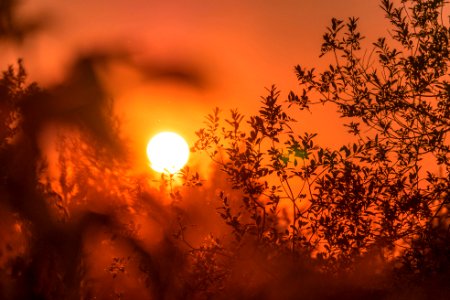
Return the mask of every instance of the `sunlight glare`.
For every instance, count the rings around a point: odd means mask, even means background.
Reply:
[[[173,174],[179,170],[187,163],[189,156],[189,147],[186,141],[178,134],[171,132],[161,132],[152,138],[147,145],[147,154],[151,168],[157,172]]]

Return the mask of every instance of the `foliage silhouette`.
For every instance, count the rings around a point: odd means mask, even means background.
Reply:
[[[448,81],[449,49],[449,28],[443,17],[444,0],[397,1],[381,0],[381,6],[392,26],[389,38],[376,40],[370,52],[362,50],[363,36],[358,30],[358,20],[354,17],[344,21],[333,19],[323,38],[321,56],[330,55],[335,61],[322,72],[300,66],[294,67],[300,90],[289,92],[285,102],[275,86],[268,89],[257,115],[246,118],[235,109],[225,118],[217,107],[206,119],[205,127],[197,131],[198,138],[192,150],[206,152],[217,167],[209,182],[188,166],[177,174],[161,175],[159,191],[151,186],[152,176],[130,174],[126,145],[120,134],[120,124],[112,111],[112,105],[95,71],[96,67],[112,59],[127,60],[126,54],[114,52],[96,53],[79,58],[63,85],[44,90],[35,83],[28,84],[22,61],[2,73],[0,83],[0,298],[5,299],[221,299],[294,299],[299,297],[320,299],[363,298],[371,299],[408,297],[410,288],[415,298],[445,298],[448,294],[450,243],[449,196],[450,184],[449,165],[450,85]],[[318,144],[315,133],[295,132],[293,115],[300,116],[299,111],[315,110],[318,104],[334,105],[355,141],[334,150]],[[195,68],[149,65],[142,70],[152,79],[169,78],[203,88],[207,82]],[[220,185],[218,217],[225,227],[200,237],[192,234],[194,226],[207,226],[217,220],[202,223],[194,204],[205,206]],[[4,1],[8,9],[1,12],[0,37],[17,39],[13,15],[14,1]],[[55,157],[46,156],[38,140],[49,125],[55,132]],[[160,203],[167,198],[171,200],[170,206]],[[180,178],[184,186],[172,184]],[[211,212],[202,207],[204,215]]]
[[[290,92],[285,102],[279,100],[279,92],[274,86],[268,90],[258,114],[244,122],[244,117],[236,110],[231,110],[228,118],[221,120],[218,108],[206,118],[206,127],[196,131],[198,138],[193,151],[206,151],[210,157],[228,177],[231,187],[241,191],[240,206],[232,208],[226,195],[221,193],[222,206],[218,212],[232,229],[238,243],[249,239],[256,240],[258,246],[290,251],[294,257],[310,257],[326,271],[332,273],[352,269],[359,258],[374,252],[385,262],[390,262],[405,274],[409,272],[423,276],[436,273],[443,274],[448,267],[450,232],[449,208],[450,168],[449,154],[450,92],[448,79],[449,53],[449,26],[444,22],[443,9],[445,1],[394,1],[382,0],[381,6],[392,26],[389,39],[381,38],[374,43],[371,51],[363,51],[361,47],[364,37],[358,30],[358,19],[350,18],[345,22],[334,18],[323,37],[321,56],[331,55],[335,61],[325,70],[321,72],[298,65],[295,69],[300,87],[298,92]],[[354,142],[339,149],[331,149],[315,144],[315,133],[298,134],[292,131],[292,110],[310,110],[318,104],[334,105],[349,131],[354,137]]]

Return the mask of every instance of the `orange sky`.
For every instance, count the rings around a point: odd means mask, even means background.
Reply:
[[[139,157],[145,155],[145,145],[151,135],[162,130],[174,130],[185,136],[192,143],[195,130],[202,126],[203,117],[216,106],[226,110],[237,107],[244,113],[256,112],[260,97],[265,94],[265,88],[275,84],[282,90],[282,98],[291,89],[297,89],[293,67],[297,64],[320,67],[326,60],[318,61],[322,34],[332,17],[345,18],[351,16],[359,16],[361,28],[369,43],[386,33],[386,24],[377,0],[296,0],[257,0],[245,1],[237,0],[209,1],[191,0],[167,1],[133,0],[129,1],[99,0],[82,1],[24,0],[19,19],[38,14],[46,15],[49,24],[47,29],[28,39],[22,46],[14,48],[3,48],[2,52],[7,54],[1,61],[2,67],[13,62],[16,56],[23,57],[30,76],[43,85],[50,85],[62,79],[71,62],[77,54],[100,48],[127,48],[132,54],[135,62],[157,62],[164,65],[182,64],[196,67],[205,78],[206,84],[204,88],[190,86],[169,80],[147,80],[132,66],[120,64],[99,71],[116,104],[116,112],[122,118],[124,133],[133,141]],[[312,115],[297,115],[301,128],[319,132],[321,140],[334,144],[345,138],[344,131],[331,111],[322,111],[318,106]]]

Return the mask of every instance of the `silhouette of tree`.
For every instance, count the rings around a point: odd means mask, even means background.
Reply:
[[[198,139],[193,150],[206,152],[227,176],[232,188],[240,191],[242,195],[237,205],[230,205],[231,201],[225,193],[221,193],[222,206],[219,211],[226,224],[230,225],[239,245],[254,240],[261,247],[276,248],[279,254],[289,250],[294,257],[307,255],[329,272],[352,269],[359,258],[374,252],[385,262],[397,262],[398,269],[419,274],[441,273],[448,268],[450,225],[448,210],[450,203],[450,146],[448,134],[450,130],[450,84],[448,80],[450,30],[443,16],[444,0],[397,1],[381,0],[381,6],[392,26],[388,38],[379,38],[368,51],[361,48],[363,35],[358,31],[358,18],[349,18],[346,22],[334,18],[323,37],[321,56],[331,55],[335,62],[322,72],[300,66],[294,67],[300,87],[299,92],[290,92],[285,102],[279,100],[280,93],[274,86],[268,90],[258,114],[244,122],[244,117],[236,110],[232,110],[229,117],[222,120],[218,109],[206,117],[206,127],[196,132]],[[293,110],[312,110],[317,104],[334,105],[354,139],[354,143],[344,145],[339,149],[330,149],[314,143],[316,134],[307,133],[299,134],[291,130]]]

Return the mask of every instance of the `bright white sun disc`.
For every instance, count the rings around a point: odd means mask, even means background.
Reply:
[[[174,173],[181,169],[187,162],[189,157],[189,147],[185,140],[178,134],[171,132],[162,132],[153,137],[147,145],[147,155],[152,169],[158,172],[163,173],[163,172]]]

